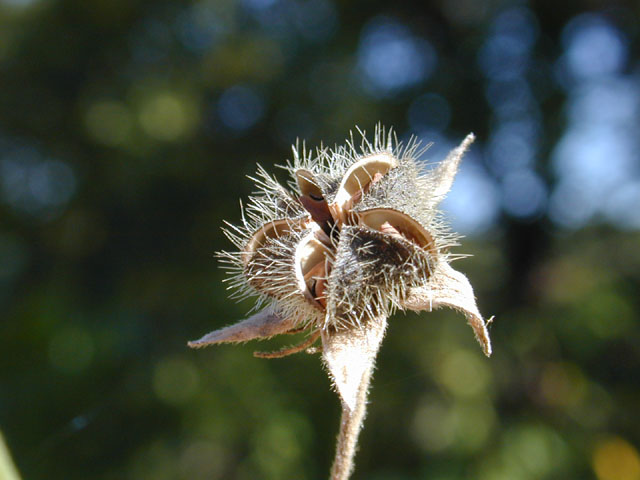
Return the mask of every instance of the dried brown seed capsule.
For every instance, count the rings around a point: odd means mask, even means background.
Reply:
[[[475,306],[472,290],[465,277],[449,268],[450,257],[448,250],[457,240],[443,225],[436,209],[439,202],[449,190],[461,158],[473,139],[471,134],[435,169],[424,172],[416,161],[418,146],[415,142],[403,147],[379,128],[372,143],[364,140],[360,150],[355,149],[352,141],[334,150],[321,149],[314,155],[294,150],[294,161],[286,167],[294,180],[292,194],[260,168],[256,180],[259,190],[244,210],[243,225],[229,228],[226,233],[239,249],[238,253],[220,253],[232,274],[230,285],[238,289],[238,297],[257,294],[260,301],[270,303],[267,308],[295,324],[337,331],[354,326],[360,326],[374,318],[386,317],[396,309],[429,309],[439,305],[453,306],[465,313],[486,353],[490,352],[486,327]]]
[[[335,151],[320,149],[315,156],[294,150],[294,161],[287,168],[295,180],[294,193],[290,194],[261,168],[255,180],[260,189],[243,212],[243,226],[230,228],[225,232],[240,251],[220,254],[232,274],[230,284],[237,289],[240,297],[258,293],[260,301],[271,302],[266,308],[237,324],[213,332],[188,345],[195,348],[215,343],[238,342],[308,329],[309,337],[297,346],[270,353],[257,352],[256,357],[277,358],[301,351],[319,351],[311,345],[320,337],[322,342],[322,357],[342,401],[343,412],[335,462],[331,474],[332,479],[345,480],[352,470],[357,437],[365,412],[367,391],[376,355],[387,327],[387,316],[396,308],[420,311],[446,306],[463,312],[487,356],[491,354],[487,325],[478,310],[471,286],[465,276],[451,268],[448,249],[456,240],[438,220],[437,205],[448,191],[462,156],[475,137],[471,134],[434,170],[422,173],[416,160],[418,150],[415,142],[404,148],[378,127],[373,144],[364,139],[360,152],[353,147],[353,140]]]

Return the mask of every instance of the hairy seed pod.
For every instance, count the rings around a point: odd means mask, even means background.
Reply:
[[[260,167],[254,181],[259,189],[243,210],[243,224],[238,227],[230,226],[225,232],[240,251],[220,253],[231,274],[229,281],[238,298],[257,294],[260,304],[269,303],[271,310],[301,326],[340,329],[363,325],[371,319],[389,315],[397,308],[408,308],[406,302],[419,287],[430,294],[431,277],[439,264],[449,262],[452,258],[448,251],[457,238],[445,228],[436,206],[449,188],[459,160],[472,137],[438,168],[425,172],[417,160],[423,151],[415,140],[403,147],[391,133],[378,127],[372,144],[364,139],[359,149],[354,146],[353,137],[346,145],[332,150],[319,148],[314,154],[294,147],[294,160],[284,167],[293,178],[288,191]]]
[[[331,479],[345,480],[352,470],[357,438],[365,413],[367,392],[377,353],[386,329],[388,316],[396,309],[420,311],[446,306],[463,312],[487,356],[492,352],[486,323],[478,310],[471,285],[464,275],[451,268],[449,248],[456,244],[456,236],[448,231],[436,207],[449,190],[461,159],[474,138],[472,133],[434,169],[424,172],[417,160],[423,151],[414,140],[404,147],[389,133],[378,126],[372,144],[364,137],[360,148],[355,148],[352,136],[345,146],[317,150],[314,154],[294,147],[294,159],[284,167],[292,177],[288,191],[260,167],[254,181],[258,188],[243,210],[241,226],[228,225],[225,233],[238,250],[219,254],[230,275],[228,282],[235,298],[258,296],[257,307],[268,305],[243,321],[214,331],[188,345],[195,348],[226,342],[238,342],[307,330],[309,337],[298,345],[275,352],[255,352],[259,358],[277,358],[305,350],[311,354],[319,350],[312,345],[320,338],[322,342],[322,357],[342,402],[343,413]]]

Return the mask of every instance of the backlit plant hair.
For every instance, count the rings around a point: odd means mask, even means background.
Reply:
[[[388,317],[396,310],[430,311],[443,306],[454,308],[464,314],[485,354],[492,354],[487,325],[478,310],[471,285],[464,275],[451,268],[450,263],[457,256],[448,252],[458,238],[448,230],[437,207],[450,189],[460,161],[474,139],[471,133],[434,169],[425,172],[416,161],[424,151],[415,140],[403,146],[391,131],[379,126],[371,143],[361,131],[362,143],[356,147],[352,134],[346,145],[331,149],[321,148],[312,153],[294,146],[292,160],[284,167],[291,175],[293,181],[284,188],[260,166],[253,181],[258,188],[243,210],[241,225],[229,224],[224,231],[237,250],[218,253],[230,275],[228,279],[234,298],[257,297],[255,313],[239,323],[216,330],[189,344],[193,349],[215,344],[268,338],[278,334],[308,332],[308,339],[298,345],[275,352],[254,352],[257,357],[276,358],[302,351],[313,353],[320,351],[341,400],[343,410],[331,480],[345,480],[352,474],[356,443],[365,413],[368,390],[376,356],[386,329]],[[320,338],[322,347],[312,347]]]

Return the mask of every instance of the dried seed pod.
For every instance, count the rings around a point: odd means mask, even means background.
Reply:
[[[294,179],[291,194],[260,167],[258,173],[258,195],[251,197],[240,227],[230,227],[226,232],[241,252],[220,254],[231,272],[230,286],[237,289],[239,298],[257,293],[260,301],[271,303],[269,308],[284,318],[296,317],[296,323],[337,330],[359,326],[374,318],[386,317],[396,308],[426,308],[438,303],[436,298],[416,299],[417,294],[429,296],[443,291],[448,301],[439,303],[462,309],[472,322],[485,351],[489,353],[488,338],[477,329],[485,323],[469,305],[476,305],[472,298],[459,301],[449,297],[450,292],[460,292],[468,296],[470,292],[455,275],[444,274],[437,279],[437,272],[446,272],[450,256],[447,249],[457,240],[443,225],[436,207],[449,188],[461,157],[473,139],[472,134],[444,160],[442,165],[430,171],[422,171],[416,160],[421,151],[415,142],[403,147],[380,127],[371,144],[364,139],[359,151],[352,141],[334,150],[320,149],[315,155],[294,149],[294,160],[286,168]],[[456,283],[447,291],[447,280]]]
[[[194,348],[216,343],[237,342],[300,331],[300,325],[310,330],[308,338],[298,345],[274,352],[256,352],[260,358],[277,358],[301,351],[318,351],[310,346],[321,337],[323,359],[342,401],[343,416],[331,478],[345,480],[352,470],[357,438],[365,414],[367,392],[377,353],[386,329],[388,315],[396,308],[427,311],[444,306],[462,311],[487,356],[492,353],[486,324],[477,308],[471,286],[465,276],[451,268],[448,248],[456,241],[438,219],[437,205],[448,191],[462,156],[475,137],[469,135],[434,171],[421,172],[416,160],[420,152],[415,142],[403,147],[379,126],[372,145],[363,137],[361,150],[354,148],[353,140],[334,150],[320,149],[315,156],[294,149],[294,160],[286,168],[295,180],[291,195],[259,166],[257,182],[260,191],[244,210],[241,227],[230,226],[225,232],[239,252],[222,252],[220,256],[231,273],[230,284],[239,297],[257,294],[260,302],[269,301],[270,305],[240,323],[210,333],[188,345]]]

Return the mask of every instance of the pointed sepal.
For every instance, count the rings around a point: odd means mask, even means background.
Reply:
[[[271,337],[278,334],[284,333],[295,327],[297,323],[297,319],[290,317],[283,317],[273,311],[268,307],[248,318],[237,323],[211,332],[197,340],[188,342],[188,346],[192,348],[201,348],[210,345],[224,343],[235,343],[244,342],[255,339],[262,339]]]
[[[432,173],[433,189],[431,193],[432,197],[432,202],[431,207],[436,206],[447,194],[450,190],[462,158],[475,139],[474,133],[469,133],[459,146],[450,151],[448,155]]]
[[[386,317],[370,319],[360,327],[343,328],[336,330],[332,326],[322,331],[323,359],[329,371],[336,389],[340,396],[344,407],[352,411],[355,407],[362,388],[369,388],[363,385],[363,379],[373,367],[375,359],[384,335],[387,323]],[[368,384],[368,379],[364,383]]]
[[[400,303],[403,308],[417,311],[424,310],[429,311],[442,307],[449,307],[462,312],[465,316],[485,354],[490,357],[492,350],[487,325],[491,320],[485,322],[477,307],[472,287],[466,276],[455,270],[446,261],[440,261],[436,266],[426,285],[420,287],[412,288],[406,298]]]

